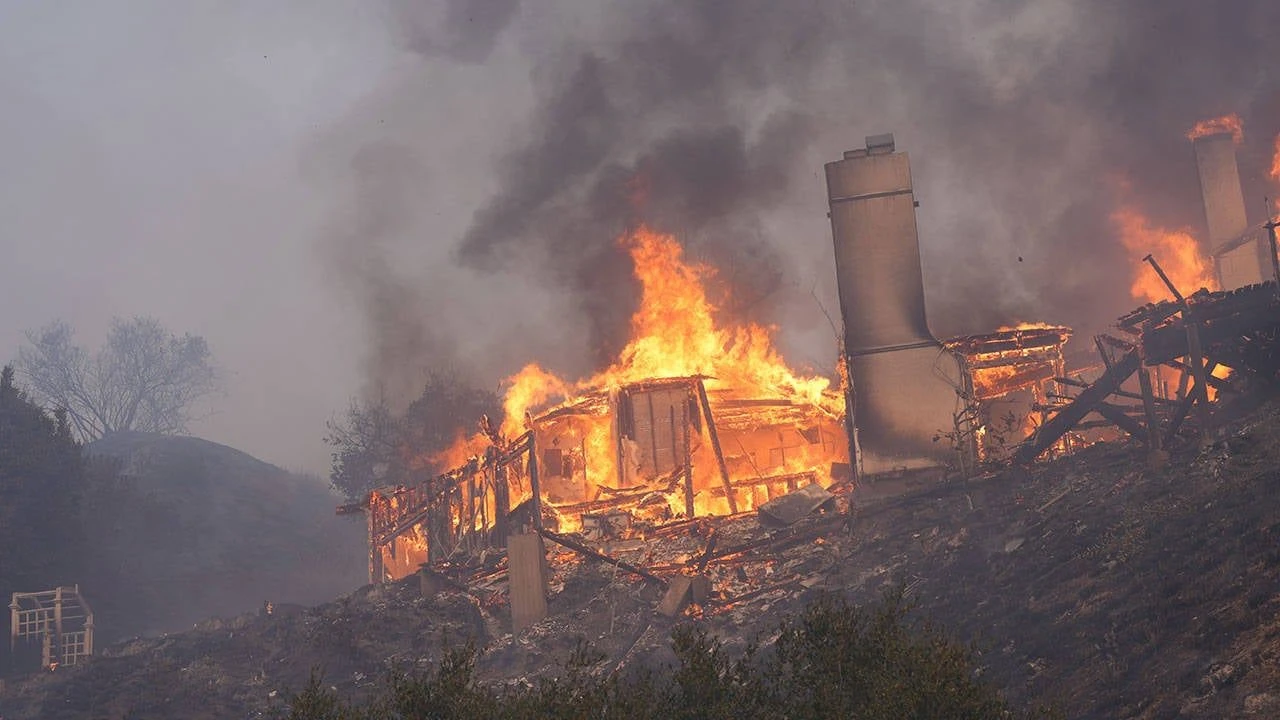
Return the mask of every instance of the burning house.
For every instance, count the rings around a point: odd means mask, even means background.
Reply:
[[[909,161],[884,134],[825,167],[843,331],[841,384],[797,373],[782,361],[766,328],[721,317],[706,288],[713,270],[686,260],[677,239],[640,226],[622,237],[642,290],[628,342],[612,365],[588,379],[571,383],[531,364],[509,379],[502,420],[481,419],[479,431],[430,460],[449,471],[373,492],[356,508],[368,514],[371,581],[420,575],[425,589],[447,587],[510,604],[514,626],[524,627],[545,615],[549,572],[582,558],[611,565],[667,591],[659,610],[672,615],[690,603],[731,602],[804,581],[775,575],[770,554],[843,527],[856,483],[906,473],[929,479],[950,471],[972,476],[987,459],[1031,462],[1048,450],[1065,451],[1125,432],[1156,450],[1188,427],[1209,428],[1213,394],[1245,400],[1251,387],[1274,387],[1280,348],[1275,282],[1227,293],[1203,289],[1185,298],[1151,255],[1146,258],[1173,300],[1146,305],[1117,322],[1117,334],[1095,337],[1101,362],[1094,367],[1067,369],[1063,349],[1074,332],[1066,327],[1032,323],[940,342],[928,327]],[[1197,147],[1212,232],[1231,237],[1238,224],[1215,225],[1221,178],[1204,169],[1226,167],[1215,138]],[[548,571],[545,539],[562,548]],[[1152,295],[1151,283],[1136,278],[1133,293]],[[1241,267],[1222,260],[1218,271],[1225,279]],[[1269,223],[1268,254],[1274,257],[1274,223]],[[1187,271],[1198,280],[1203,268],[1194,262]],[[1182,250],[1190,237],[1172,240]]]
[[[532,526],[555,532],[613,533],[624,527],[654,527],[677,520],[750,511],[776,497],[813,484],[827,488],[850,473],[848,436],[843,426],[844,400],[825,378],[800,376],[787,367],[773,347],[768,329],[752,324],[720,325],[704,284],[713,271],[686,261],[676,239],[641,227],[624,238],[643,290],[640,305],[632,321],[632,337],[613,366],[581,383],[568,383],[532,365],[512,377],[505,403],[506,418],[499,424],[484,420],[480,434],[464,439],[436,460],[455,469],[408,486],[376,490],[368,500],[371,579],[399,578],[417,571],[421,562],[442,561],[458,553],[504,544],[508,533]]]
[[[1060,326],[1027,324],[1019,327],[1005,328],[990,334],[957,338],[944,343],[960,365],[962,381],[960,397],[965,401],[950,438],[966,473],[979,461],[1004,457],[1045,419],[1054,398],[1061,392],[1066,370],[1063,348],[1072,335],[1072,329]]]
[[[831,388],[828,378],[799,376],[782,361],[766,327],[724,321],[706,292],[712,269],[688,262],[675,238],[641,227],[620,240],[631,255],[642,294],[629,341],[613,365],[591,378],[572,384],[531,364],[510,379],[501,423],[484,418],[480,430],[432,460],[453,470],[405,485],[378,489],[359,508],[368,515],[371,580],[397,579],[416,572],[423,563],[441,564],[506,544],[508,537],[530,529],[554,534],[575,533],[596,540],[640,535],[696,518],[736,516],[791,495],[814,498],[852,487],[853,479],[914,472],[969,471],[981,460],[997,457],[1032,430],[1063,372],[1062,347],[1072,333],[1066,327],[1026,326],[941,343],[928,327],[909,160],[895,149],[892,135],[881,135],[826,167],[843,333],[844,388]]]

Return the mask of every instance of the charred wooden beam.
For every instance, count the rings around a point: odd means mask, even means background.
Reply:
[[[1207,374],[1205,377],[1208,386],[1219,392],[1234,393],[1235,389],[1230,383],[1223,379]],[[1178,360],[1172,360],[1163,364],[1185,372],[1194,374],[1193,368],[1189,365]],[[1224,364],[1220,360],[1215,353],[1215,366],[1220,366]]]
[[[1151,265],[1162,281],[1168,288],[1174,296],[1177,302],[1185,305],[1185,299],[1176,286],[1172,282],[1155,259],[1152,254],[1148,254],[1142,259]]]
[[[534,434],[530,432],[528,438],[528,472],[530,480],[532,511],[532,521],[535,531],[542,532],[542,504],[539,477],[539,469],[536,446],[536,440]]]
[[[718,541],[718,535],[713,528],[710,534],[704,551],[700,557],[696,565],[696,569],[698,573],[703,573],[710,562]]]
[[[1183,318],[1186,329],[1187,345],[1188,351],[1187,356],[1191,366],[1192,375],[1195,381],[1195,385],[1192,389],[1192,394],[1195,399],[1195,408],[1199,416],[1202,439],[1207,436],[1210,429],[1211,416],[1208,405],[1207,384],[1207,377],[1211,374],[1205,371],[1203,354],[1200,335],[1200,326],[1194,313],[1190,307],[1183,311]]]
[[[801,578],[794,578],[789,580],[775,584],[759,588],[729,599],[717,602],[717,604],[725,607],[750,600],[765,594],[779,590],[793,590],[801,587]]]
[[[668,582],[661,577],[645,569],[623,560],[606,555],[590,547],[567,536],[562,535],[543,528],[538,528],[537,533],[548,540],[589,558],[612,565],[622,570],[664,587],[668,587]]]
[[[1164,443],[1167,444],[1175,438],[1193,405],[1201,395],[1208,396],[1204,393],[1198,392],[1194,385],[1190,392],[1186,393],[1173,412],[1164,436]],[[1212,361],[1203,373],[1207,375],[1217,366]]]
[[[1018,446],[1014,453],[1014,460],[1022,465],[1031,462],[1077,424],[1090,412],[1118,389],[1122,383],[1138,369],[1139,357],[1137,348],[1133,348],[1117,361],[1113,361],[1100,379],[1084,390],[1069,404],[1050,417],[1029,439]]]
[[[812,471],[783,474],[746,479],[740,479],[735,483],[737,487],[753,487],[785,483],[794,491],[802,481],[805,485],[816,482],[816,474]],[[723,496],[725,491],[721,488],[714,488],[710,491],[713,496]]]
[[[1084,381],[1073,378],[1063,377],[1054,377],[1053,382],[1078,388],[1087,388],[1090,384]],[[1121,390],[1116,390],[1111,394],[1117,397],[1136,400],[1144,400],[1142,394]],[[1156,405],[1175,405],[1176,401],[1166,399],[1158,397],[1153,398]],[[1051,398],[1061,398],[1074,399],[1074,397],[1052,393],[1045,396]]]
[[[697,561],[704,568],[710,561],[726,561],[740,555],[763,548],[772,550],[812,540],[829,532],[845,522],[847,518],[843,515],[838,515],[828,519],[820,520],[811,525],[802,525],[775,532],[763,538],[718,550]],[[693,560],[685,564],[693,564]]]
[[[1162,448],[1158,425],[1158,419],[1156,411],[1156,399],[1154,393],[1149,369],[1141,366],[1138,371],[1145,423],[1146,434],[1144,439],[1147,445],[1149,453],[1154,453]],[[1155,455],[1150,455],[1154,462]]]
[[[722,448],[719,438],[714,418],[712,414],[707,393],[702,378],[698,378],[697,387],[700,404],[719,469],[722,483],[731,513],[736,514],[738,510]]]
[[[692,455],[690,445],[691,438],[690,434],[689,401],[682,403],[682,420],[683,460],[682,467],[684,478],[684,486],[687,518],[691,520],[695,517],[694,482],[692,468]],[[673,421],[674,423],[674,408],[672,408]]]
[[[1147,432],[1143,425],[1135,419],[1122,407],[1105,402],[1099,402],[1095,410],[1101,415],[1131,436],[1141,441],[1146,441]]]

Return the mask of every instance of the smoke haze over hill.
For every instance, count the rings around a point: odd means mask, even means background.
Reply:
[[[1280,113],[1280,76],[1274,71],[1280,6],[1267,0],[1087,2],[1061,0],[928,2],[614,1],[282,2],[270,6],[142,3],[126,14],[92,2],[37,5],[0,0],[0,94],[12,110],[0,119],[0,233],[5,239],[0,344],[16,349],[22,330],[61,315],[94,339],[114,315],[154,314],[172,328],[205,335],[230,376],[229,394],[197,431],[280,464],[324,471],[323,422],[353,395],[380,389],[408,403],[430,367],[447,363],[476,385],[489,386],[531,359],[570,374],[585,373],[618,348],[636,292],[615,235],[640,220],[680,234],[692,254],[717,266],[733,292],[726,308],[777,325],[792,360],[830,368],[835,344],[819,305],[836,308],[821,165],[873,133],[892,131],[913,158],[931,321],[938,336],[982,330],[1013,320],[1047,320],[1094,329],[1128,307],[1133,267],[1108,220],[1122,193],[1161,226],[1199,228],[1203,222],[1187,127],[1208,116],[1238,111],[1244,120],[1241,169],[1250,210],[1258,217]]]

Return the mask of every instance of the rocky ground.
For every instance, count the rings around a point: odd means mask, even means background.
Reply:
[[[1220,440],[1206,449],[1190,443],[1175,449],[1166,467],[1151,470],[1140,447],[1109,443],[1027,470],[1010,469],[877,499],[874,486],[857,492],[850,517],[818,514],[783,530],[762,528],[754,517],[688,526],[662,544],[614,548],[662,565],[697,564],[714,530],[716,554],[768,539],[768,543],[710,561],[706,571],[719,595],[673,619],[655,613],[664,589],[608,565],[580,559],[551,546],[553,573],[549,618],[513,636],[499,572],[468,594],[451,590],[423,595],[416,581],[363,589],[316,608],[209,622],[192,631],[113,646],[86,665],[11,681],[0,695],[0,713],[6,718],[260,717],[281,709],[288,690],[302,687],[315,667],[345,695],[372,692],[389,668],[430,668],[443,644],[473,641],[485,649],[479,672],[493,681],[513,682],[556,671],[582,639],[597,649],[599,673],[668,658],[665,642],[675,622],[700,622],[732,644],[763,637],[784,614],[797,610],[816,592],[840,592],[862,601],[875,599],[884,589],[904,584],[922,613],[961,638],[974,641],[982,673],[1018,707],[1044,701],[1057,703],[1071,718],[1280,717],[1280,409],[1271,407],[1225,429]]]

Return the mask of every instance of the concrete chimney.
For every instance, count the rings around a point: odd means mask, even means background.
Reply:
[[[938,436],[954,431],[960,372],[954,357],[945,352],[927,325],[921,260],[917,232],[914,197],[907,153],[896,152],[892,134],[867,137],[866,148],[846,152],[842,160],[825,164],[841,311],[844,322],[844,350],[853,391],[852,410],[862,472],[868,475],[903,469],[935,467],[955,458],[953,444]]]
[[[1231,290],[1264,281],[1264,271],[1270,268],[1269,247],[1258,238],[1239,243],[1249,230],[1237,164],[1234,136],[1229,131],[1200,137],[1193,141],[1202,193],[1208,233],[1207,246],[1203,248],[1204,254],[1215,258],[1215,266],[1221,288]],[[1237,246],[1225,251],[1224,246]]]

